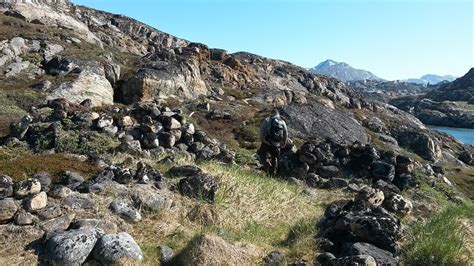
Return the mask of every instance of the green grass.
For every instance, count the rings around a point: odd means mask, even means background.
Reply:
[[[460,167],[450,164],[445,166],[446,175],[448,179],[455,183],[455,187],[464,194],[464,195],[474,201],[474,168],[470,167]]]
[[[465,228],[462,228],[461,219],[474,219],[474,206],[470,202],[468,205],[458,206],[449,206],[443,211],[435,215],[428,221],[424,223],[417,223],[412,226],[409,232],[409,237],[403,249],[403,259],[407,265],[468,265],[469,260],[473,259],[472,254],[466,249]]]
[[[157,246],[163,244],[173,247],[178,254],[194,237],[205,234],[212,234],[217,235],[231,242],[236,241],[254,245],[263,252],[278,250],[284,253],[289,260],[304,259],[312,260],[316,247],[313,240],[316,233],[315,225],[322,216],[326,206],[333,201],[342,199],[346,196],[339,191],[316,190],[316,197],[311,197],[304,193],[304,188],[295,184],[279,179],[271,178],[259,171],[242,166],[230,165],[225,165],[215,162],[205,162],[197,165],[218,179],[219,185],[215,204],[202,203],[188,198],[175,195],[174,199],[176,207],[155,217],[145,217],[146,220],[136,225],[131,233],[144,250],[146,261],[152,263],[157,259]],[[150,163],[165,172],[170,166],[156,164],[155,158]],[[180,157],[178,164],[189,164],[193,162]],[[197,215],[189,215],[197,209]]]
[[[458,107],[460,107],[464,109],[473,110],[474,112],[474,105],[470,104],[469,104],[465,101],[460,101],[456,103],[460,106]]]

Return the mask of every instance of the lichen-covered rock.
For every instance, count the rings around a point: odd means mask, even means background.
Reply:
[[[125,220],[129,222],[133,222],[134,223],[139,221],[142,219],[141,215],[138,210],[137,210],[128,202],[124,200],[113,200],[109,206],[109,208],[112,212],[116,214]]]
[[[402,195],[397,194],[393,194],[384,200],[383,205],[387,210],[395,213],[400,215],[404,215],[408,214],[412,211],[413,207],[413,205],[410,200],[405,199]]]
[[[76,230],[72,230],[52,236],[45,244],[45,252],[44,256],[48,262],[60,265],[79,265],[85,262],[89,255],[92,251],[97,241],[103,233],[101,230],[95,229],[80,229]]]
[[[345,252],[343,252],[349,256],[362,255],[367,255],[373,257],[378,265],[398,265],[398,261],[394,258],[393,254],[368,243],[358,242],[351,245],[347,247]]]
[[[5,198],[7,199],[0,200],[0,224],[4,224],[9,222],[10,221],[11,221],[18,209],[18,207],[14,200],[10,198]]]
[[[5,198],[10,197],[13,195],[13,183],[12,179],[8,176],[2,175],[0,175],[0,200]]]
[[[158,190],[150,185],[141,184],[137,184],[130,190],[130,195],[133,200],[135,206],[139,209],[143,209],[147,211],[153,212],[157,212],[163,210],[170,209],[173,203],[173,195],[170,193],[163,190]]]
[[[104,235],[98,240],[96,245],[94,248],[92,255],[94,259],[106,265],[126,264],[130,264],[137,263],[143,260],[144,256],[140,248],[133,238],[128,233],[122,232],[121,233]]]
[[[183,195],[200,200],[204,200],[208,202],[213,203],[218,189],[218,184],[214,177],[208,174],[198,174],[181,179],[178,185],[178,189]]]
[[[38,180],[34,179],[26,179],[28,180],[21,181],[15,184],[14,187],[14,194],[16,198],[20,199],[28,196],[33,195],[40,193],[41,189],[41,184]]]
[[[358,201],[372,208],[376,208],[380,206],[381,206],[385,199],[383,191],[376,189],[375,189],[368,187],[364,187],[355,197],[355,201]]]
[[[323,141],[328,138],[337,143],[343,143],[350,144],[356,141],[360,142],[362,144],[368,144],[369,138],[364,129],[357,121],[344,112],[327,108],[319,104],[315,103],[311,105],[298,105],[284,106],[280,108],[280,112],[283,118],[287,121],[290,134],[295,137],[307,140],[316,140]]]

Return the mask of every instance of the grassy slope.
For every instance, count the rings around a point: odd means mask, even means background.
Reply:
[[[435,215],[428,221],[424,223],[417,223],[411,228],[408,240],[404,248],[404,260],[407,265],[468,265],[474,258],[472,253],[472,247],[467,246],[473,243],[472,228],[464,228],[463,221],[471,221],[474,217],[474,205],[469,204],[461,206],[449,206],[443,211]]]
[[[146,215],[145,220],[130,228],[131,232],[146,254],[146,264],[151,264],[158,259],[158,245],[165,244],[170,246],[179,252],[196,236],[209,233],[218,235],[230,241],[238,241],[254,245],[262,256],[272,250],[279,250],[287,254],[289,259],[305,258],[311,260],[316,248],[313,240],[316,233],[315,223],[322,217],[326,205],[334,201],[348,196],[340,191],[315,190],[313,197],[306,194],[303,187],[281,180],[269,178],[260,172],[246,167],[225,165],[214,162],[208,162],[198,165],[205,170],[218,178],[220,186],[215,205],[202,202],[197,202],[175,194],[174,198],[175,206],[170,211]],[[170,166],[157,164],[155,160],[149,160],[158,168],[165,172]],[[184,164],[189,163],[188,159],[183,159],[178,162]]]

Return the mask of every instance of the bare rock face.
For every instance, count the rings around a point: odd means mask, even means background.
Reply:
[[[96,106],[109,105],[113,104],[114,91],[111,84],[107,79],[103,68],[99,63],[91,62],[81,68],[81,72],[75,80],[68,82],[62,84],[48,95],[46,99],[51,100],[61,98],[68,99],[73,102],[79,104],[89,98],[92,102],[92,106]]]
[[[349,114],[339,110],[333,110],[316,103],[309,105],[294,105],[281,107],[280,112],[287,123],[290,130],[290,134],[295,137],[307,140],[316,140],[323,141],[328,138],[332,140],[333,142],[343,144],[350,144],[356,141],[360,142],[362,144],[366,144],[369,142],[369,138],[361,124],[351,117]]]
[[[182,63],[184,64],[176,64],[162,61],[156,62],[146,68],[139,69],[134,75],[121,89],[121,99],[126,103],[131,103],[139,101],[148,101],[156,99],[166,99],[172,97],[182,100],[196,99],[199,96],[208,94],[208,89],[206,84],[201,77],[198,66],[194,64]]]
[[[46,25],[55,26],[61,28],[71,29],[82,38],[87,41],[102,46],[102,42],[91,32],[86,24],[78,20],[71,15],[70,10],[72,6],[67,0],[4,0],[0,2],[0,11],[6,11],[15,12],[19,16],[23,17],[27,21],[35,21]]]

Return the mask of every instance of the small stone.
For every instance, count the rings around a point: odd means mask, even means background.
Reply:
[[[176,137],[170,133],[168,132],[162,132],[158,134],[159,142],[163,147],[167,148],[171,148],[175,145],[176,141]]]
[[[45,191],[46,192],[48,191],[51,184],[52,183],[50,175],[47,173],[37,173],[39,174],[35,174],[32,178],[37,180],[40,182],[41,186],[41,191]]]
[[[174,255],[174,251],[169,247],[165,245],[161,245],[158,249],[159,249],[160,261],[163,264],[167,264],[171,263],[172,259]]]
[[[13,194],[13,183],[12,179],[8,176],[2,175],[0,175],[0,199],[5,199],[3,198],[11,197]]]
[[[16,225],[23,226],[30,225],[34,224],[35,220],[38,220],[33,215],[21,209],[15,214],[14,221]]]
[[[81,229],[90,228],[88,229],[97,228],[102,229],[104,232],[110,234],[117,233],[118,228],[116,224],[114,222],[106,220],[94,219],[78,219],[80,220],[76,220],[71,224],[69,229]]]
[[[143,260],[143,254],[140,248],[131,235],[125,232],[121,232],[123,233],[105,235],[100,238],[97,242],[92,253],[93,258],[98,261],[106,265],[118,264],[126,262],[129,264],[138,262]]]
[[[375,208],[381,206],[384,200],[385,199],[384,194],[381,190],[375,189],[368,187],[364,187],[355,197],[355,201],[361,202],[373,208]]]
[[[181,177],[186,177],[196,175],[202,173],[202,169],[199,168],[199,167],[191,165],[183,165],[181,166],[174,166],[169,170],[169,174],[172,176]]]
[[[65,198],[70,195],[74,193],[70,188],[60,185],[55,185],[49,190],[47,194],[51,197],[54,198],[59,198],[57,199]]]
[[[109,205],[109,209],[114,213],[118,215],[125,220],[132,223],[139,222],[142,218],[138,210],[137,210],[128,202],[124,200],[115,200]]]
[[[84,179],[79,173],[67,171],[63,173],[60,182],[61,184],[73,190],[80,186],[84,181]]]
[[[61,200],[61,204],[75,210],[84,209],[92,209],[94,208],[94,204],[91,200],[87,195],[80,194],[76,193],[78,194],[73,194],[66,197]]]
[[[275,266],[282,265],[283,263],[283,257],[284,257],[282,253],[278,251],[271,251],[264,259],[265,265],[268,266]]]
[[[0,224],[4,224],[9,222],[14,216],[18,209],[18,207],[14,200],[10,198],[5,198],[7,199],[0,200]]]
[[[102,129],[113,125],[113,118],[107,115],[102,115],[97,119],[96,123],[96,127],[99,129]]]
[[[30,195],[34,195],[39,193],[40,191],[41,193],[41,184],[38,180],[34,179],[26,179],[28,180],[21,181],[15,184],[14,187],[14,192],[15,198],[21,199]]]
[[[210,203],[213,203],[218,189],[218,184],[214,177],[208,174],[198,174],[181,179],[178,185],[178,189],[183,195],[200,200],[204,200]]]
[[[48,233],[65,231],[70,225],[75,216],[75,214],[67,214],[51,220],[45,221],[40,224],[40,228],[48,234]]]
[[[44,208],[47,204],[47,194],[43,191],[38,194],[33,196],[33,197],[26,201],[26,209],[34,212]]]

